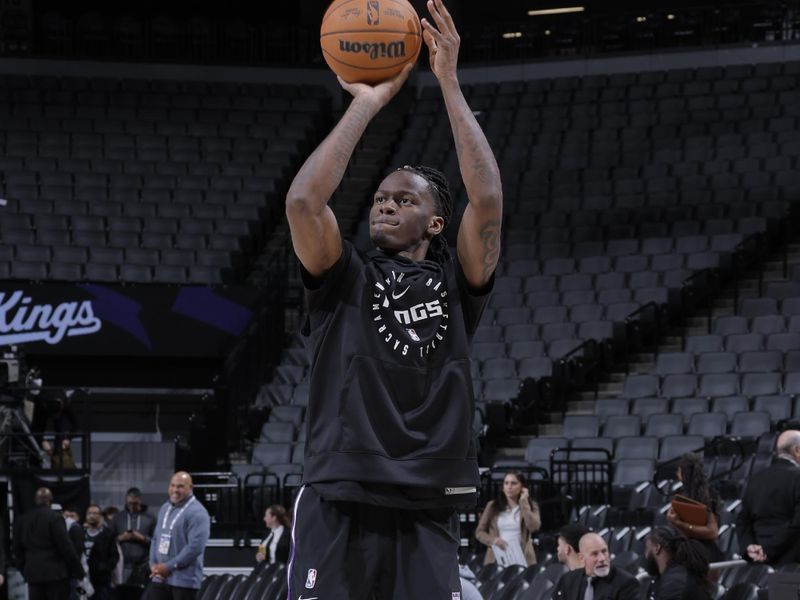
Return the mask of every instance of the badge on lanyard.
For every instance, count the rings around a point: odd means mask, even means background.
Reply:
[[[188,506],[194,502],[195,498],[193,495],[188,502],[183,506],[174,518],[168,528],[168,533],[161,532],[160,535],[158,545],[158,553],[166,556],[169,552],[171,537],[171,533],[176,523]],[[162,530],[167,529],[167,525],[172,508],[171,506],[165,513],[162,525]]]
[[[171,535],[167,533],[162,533],[159,540],[158,547],[158,553],[167,555],[169,551]]]

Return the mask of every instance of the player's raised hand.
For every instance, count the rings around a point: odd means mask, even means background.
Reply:
[[[407,79],[414,64],[407,64],[402,71],[392,78],[374,85],[363,83],[349,83],[345,81],[339,76],[337,76],[340,85],[355,98],[368,98],[374,100],[377,104],[377,109],[385,106],[396,94]]]
[[[423,29],[423,38],[428,48],[431,69],[438,80],[450,77],[456,78],[458,52],[461,41],[452,18],[442,0],[428,0],[427,7],[433,19],[433,23],[423,17],[421,21]]]

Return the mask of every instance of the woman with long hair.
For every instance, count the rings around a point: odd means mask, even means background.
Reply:
[[[263,520],[269,532],[267,536],[259,546],[256,556],[257,563],[265,561],[270,564],[277,562],[287,564],[289,558],[291,531],[291,524],[288,512],[282,505],[276,504],[266,508]]]
[[[724,560],[724,556],[717,543],[719,536],[719,522],[720,498],[709,482],[702,459],[693,453],[687,453],[680,458],[677,469],[677,477],[683,484],[680,494],[703,504],[708,508],[707,515],[707,522],[703,525],[696,525],[685,522],[680,518],[671,506],[666,516],[668,521],[679,531],[687,537],[701,542],[707,549],[711,562],[716,562]]]
[[[502,492],[486,505],[476,530],[476,539],[488,547],[486,553],[484,564],[494,563],[496,559],[493,549],[493,545],[503,551],[511,550],[515,544],[521,549],[526,565],[536,564],[536,559],[531,537],[542,526],[538,504],[530,498],[528,489],[524,485],[523,474],[511,470],[504,477]],[[520,553],[509,552],[510,557]]]

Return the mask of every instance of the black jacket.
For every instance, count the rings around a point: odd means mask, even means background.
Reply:
[[[291,530],[285,526],[278,541],[275,552],[275,557],[276,563],[288,564],[289,559]],[[265,540],[265,549],[267,557],[269,561],[269,546],[271,543],[271,539],[272,533],[270,533]]]
[[[656,581],[653,590],[653,600],[711,600],[707,583],[691,575],[684,566],[672,562]]]
[[[63,517],[58,513],[45,506],[37,506],[22,515],[16,526],[15,543],[16,564],[27,582],[32,583],[55,581],[71,578],[80,579],[85,575],[80,560],[67,534],[66,523]]]
[[[594,583],[594,600],[638,600],[639,584],[635,577],[629,573],[612,566],[609,575],[604,578],[595,578]],[[561,577],[553,591],[552,600],[583,600],[586,587],[587,576],[583,569],[576,569],[565,574]]]
[[[90,580],[95,587],[100,586],[110,586],[112,574],[119,560],[119,553],[113,532],[107,527],[103,526],[101,530],[94,539],[94,543],[88,556],[88,564]]]
[[[778,458],[774,460],[771,466],[757,473],[750,478],[743,497],[742,506],[736,521],[736,530],[739,538],[740,554],[748,560],[747,547],[752,544],[761,545],[770,564],[779,565],[800,561],[800,468],[787,460]]]

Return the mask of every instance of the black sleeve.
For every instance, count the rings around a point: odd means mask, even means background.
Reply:
[[[638,600],[639,592],[639,584],[637,579],[633,578],[628,580],[621,586],[619,594],[617,596],[617,600]]]
[[[321,277],[313,277],[300,263],[299,267],[305,291],[306,302],[309,315],[302,328],[302,333],[307,336],[318,324],[314,322],[315,313],[332,312],[335,307],[344,297],[347,291],[353,289],[353,282],[358,273],[363,267],[363,263],[351,243],[344,240],[342,254],[335,264]]]
[[[54,518],[50,518],[50,524],[51,538],[55,547],[64,559],[66,563],[71,576],[76,579],[82,579],[85,574],[80,562],[79,553],[75,550],[74,541],[67,533],[66,527],[66,523],[60,515],[54,514]]]
[[[485,308],[488,303],[494,285],[495,277],[494,272],[489,281],[480,289],[474,289],[467,282],[460,264],[456,256],[453,260],[455,267],[455,275],[458,286],[462,309],[464,316],[465,324],[468,334],[471,338],[477,328],[481,317]]]

